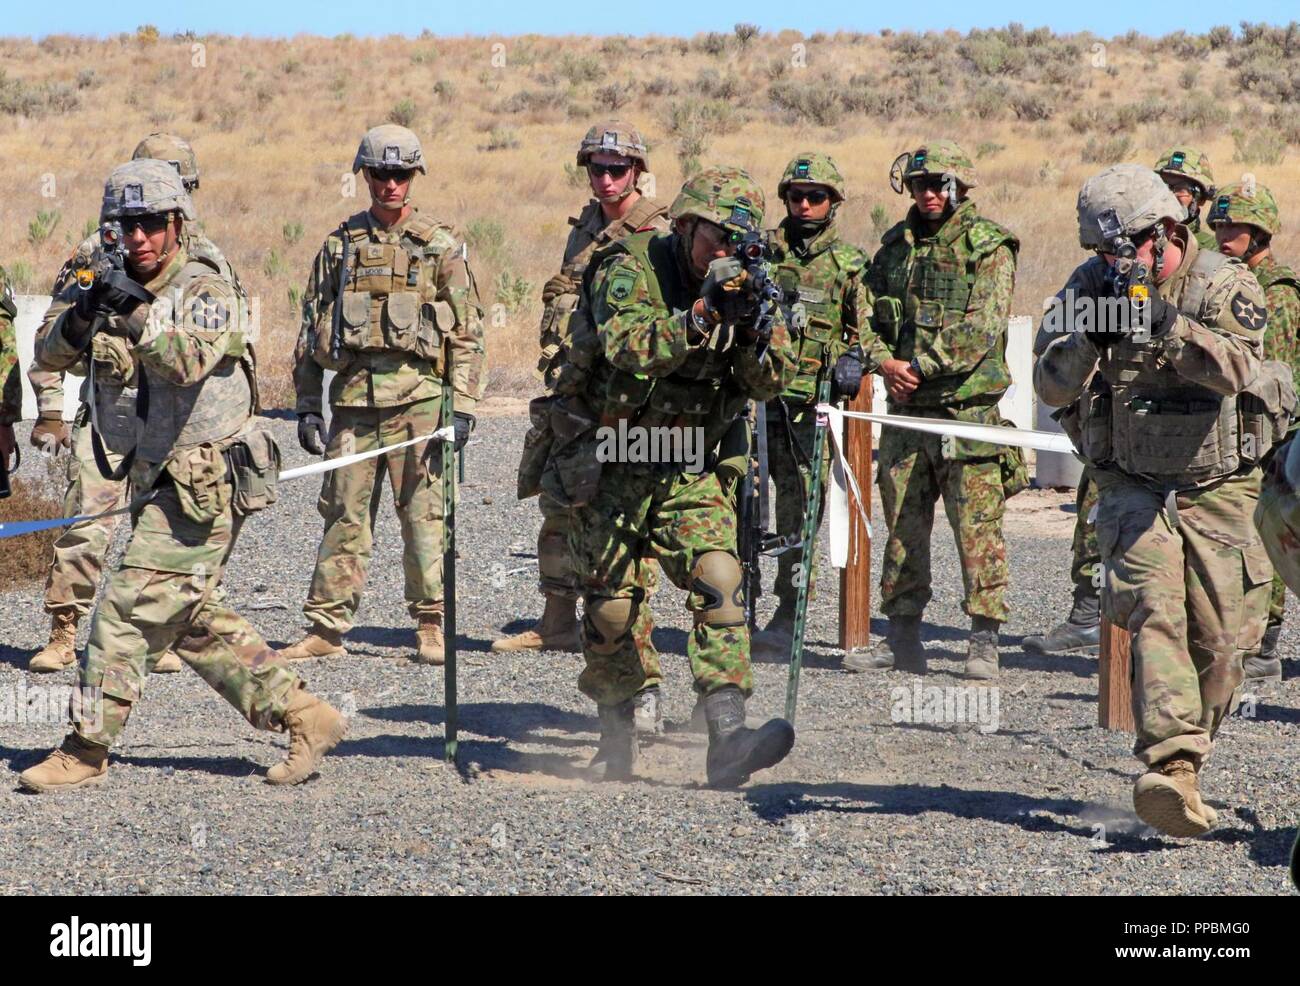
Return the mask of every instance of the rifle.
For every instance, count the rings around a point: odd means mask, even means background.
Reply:
[[[350,240],[346,221],[339,226],[341,241],[341,253],[339,270],[335,293],[331,332],[331,360],[337,364],[340,360],[343,334],[342,323],[342,297],[347,284]]]
[[[745,285],[750,296],[756,298],[759,303],[752,328],[758,337],[757,351],[760,357],[764,354],[771,337],[774,314],[778,305],[788,310],[791,300],[771,276],[770,249],[764,236],[758,232],[748,232],[735,241],[734,255],[742,264],[747,275]]]
[[[825,447],[827,424],[819,415],[815,431],[811,461],[809,488],[801,532],[802,555],[788,678],[785,711],[785,719],[794,725],[807,615],[808,585],[813,561],[818,518],[822,497],[821,462]],[[831,381],[829,376],[821,382],[818,391],[818,404],[830,403]]]
[[[456,542],[455,538],[456,466],[455,437],[442,441],[442,490],[444,509],[444,579],[445,743],[445,756],[448,762],[455,762],[457,749],[458,713],[457,705],[456,624],[455,600],[456,592]],[[452,359],[453,349],[449,340],[444,345],[444,371],[442,380],[440,422],[441,429],[454,425],[454,390],[452,382]]]

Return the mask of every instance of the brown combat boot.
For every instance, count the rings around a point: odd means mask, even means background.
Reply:
[[[108,767],[108,748],[84,742],[76,733],[70,733],[59,747],[40,763],[22,772],[19,777],[19,784],[27,790],[44,793],[101,784],[106,776]]]
[[[1148,825],[1168,835],[1183,838],[1193,838],[1206,834],[1217,820],[1217,815],[1201,802],[1198,783],[1198,769],[1194,761],[1186,755],[1176,755],[1151,768],[1135,782],[1133,793],[1134,808],[1139,818]]]
[[[78,618],[75,611],[61,610],[53,614],[48,644],[34,656],[29,664],[29,671],[40,673],[57,672],[76,663],[75,646]]]
[[[289,662],[327,656],[346,656],[346,651],[342,645],[342,634],[320,627],[315,627],[311,633],[304,636],[301,640],[279,651],[280,656]]]
[[[421,617],[417,630],[418,648],[414,659],[417,664],[440,666],[445,663],[445,642],[442,612],[435,612]]]
[[[168,650],[155,664],[152,671],[160,674],[177,673],[181,671],[183,666],[181,660],[174,650]]]
[[[536,627],[493,642],[490,649],[495,652],[508,652],[528,650],[545,650],[581,653],[582,648],[576,611],[576,600],[557,595],[546,594],[543,617]]]
[[[298,784],[310,777],[326,754],[336,746],[346,732],[347,726],[343,716],[330,705],[303,688],[297,688],[294,693],[284,716],[283,724],[290,734],[289,754],[284,761],[271,767],[267,772],[266,781],[272,784]]]

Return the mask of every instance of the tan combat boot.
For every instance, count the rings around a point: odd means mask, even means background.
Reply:
[[[576,613],[576,600],[557,595],[546,594],[543,617],[536,627],[493,642],[490,649],[495,652],[507,652],[527,650],[550,650],[580,653],[582,649]]]
[[[288,755],[284,761],[271,767],[267,772],[266,781],[272,784],[298,784],[310,777],[326,754],[336,746],[346,732],[347,726],[343,716],[329,704],[301,687],[294,691],[282,723],[291,735]]]
[[[40,673],[56,672],[76,663],[75,646],[78,619],[75,611],[60,610],[53,614],[50,634],[48,644],[34,656],[29,664],[29,671]]]
[[[108,767],[108,751],[106,747],[87,743],[74,733],[70,733],[62,744],[40,763],[22,772],[19,777],[19,784],[27,790],[44,793],[101,784],[106,776]]]
[[[172,650],[168,650],[155,664],[152,670],[155,673],[165,674],[168,673],[179,673],[182,669],[182,663],[178,655]]]
[[[1217,820],[1217,814],[1202,803],[1199,792],[1197,767],[1192,759],[1186,756],[1174,756],[1151,768],[1136,781],[1133,790],[1133,802],[1136,813],[1143,822],[1168,835],[1183,838],[1192,838],[1206,834]]]
[[[445,663],[445,643],[442,612],[435,612],[421,617],[417,630],[417,651],[414,659],[417,664],[440,666]]]
[[[279,651],[280,656],[288,661],[299,661],[318,657],[346,655],[346,651],[342,645],[342,635],[334,631],[317,627],[299,641]]]

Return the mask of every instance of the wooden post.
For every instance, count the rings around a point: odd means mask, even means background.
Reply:
[[[848,564],[840,573],[840,646],[846,652],[870,646],[871,581],[871,548],[870,539],[860,524],[854,522],[851,526]],[[844,422],[845,457],[859,484],[865,510],[870,517],[872,481],[872,423],[864,420],[846,418]],[[848,404],[848,411],[871,412],[873,376],[864,376],[858,396]]]
[[[1114,625],[1103,617],[1101,621],[1098,685],[1098,724],[1105,729],[1135,732],[1135,727],[1132,710],[1130,633],[1125,629]]]

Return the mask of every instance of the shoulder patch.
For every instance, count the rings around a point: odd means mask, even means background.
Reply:
[[[1264,307],[1257,304],[1243,293],[1239,291],[1231,297],[1229,304],[1233,316],[1240,325],[1253,331],[1258,331],[1265,328],[1267,321],[1267,313]]]
[[[624,267],[616,267],[610,275],[606,292],[608,298],[613,301],[618,302],[624,301],[632,295],[638,275],[637,271]]]

